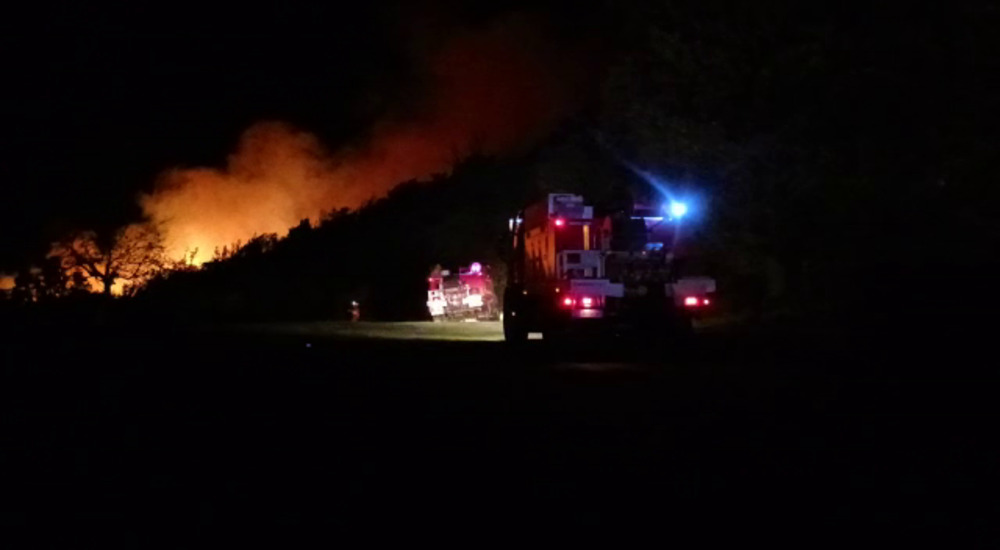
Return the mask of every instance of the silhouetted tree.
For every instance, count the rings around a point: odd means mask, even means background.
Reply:
[[[129,295],[134,294],[142,284],[164,269],[168,265],[161,233],[155,225],[143,223],[129,225],[108,235],[100,235],[93,231],[80,231],[55,244],[50,255],[59,259],[62,269],[69,275],[80,273],[102,286],[101,292],[109,297],[116,282],[123,282],[122,293]]]

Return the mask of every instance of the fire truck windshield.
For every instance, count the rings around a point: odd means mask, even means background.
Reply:
[[[643,219],[620,218],[613,221],[612,239],[611,246],[614,250],[640,251],[644,249],[647,242],[647,230],[646,221]]]

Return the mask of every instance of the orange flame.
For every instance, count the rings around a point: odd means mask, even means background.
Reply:
[[[162,174],[155,193],[140,197],[141,206],[150,218],[165,228],[168,254],[175,258],[195,252],[194,263],[199,264],[211,259],[214,249],[230,245],[239,240],[245,241],[255,234],[284,232],[302,218],[317,219],[322,206],[316,192],[337,182],[334,165],[315,137],[280,123],[261,123],[250,128],[242,136],[237,150],[229,158],[225,168],[174,169]]]
[[[15,277],[11,275],[0,274],[0,291],[7,291],[12,290],[15,286]]]
[[[235,151],[221,168],[172,169],[162,174],[154,191],[139,198],[145,214],[164,229],[168,254],[175,259],[198,250],[192,262],[198,265],[211,259],[214,250],[265,232],[283,235],[305,217],[317,223],[324,210],[357,207],[384,194],[400,182],[448,172],[458,153],[479,152],[499,155],[541,135],[571,108],[574,85],[546,49],[536,27],[522,21],[456,37],[429,59],[430,87],[422,109],[407,120],[384,121],[376,126],[367,145],[330,153],[314,135],[280,122],[260,122],[244,132]]]

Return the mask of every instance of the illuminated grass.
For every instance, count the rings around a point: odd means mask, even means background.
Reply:
[[[502,323],[496,322],[456,322],[452,323],[410,322],[383,323],[377,322],[316,322],[314,323],[297,323],[254,325],[245,327],[248,331],[290,335],[310,335],[318,337],[339,337],[373,339],[451,341],[503,341]]]

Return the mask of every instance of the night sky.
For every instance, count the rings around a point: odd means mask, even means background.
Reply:
[[[171,167],[214,166],[224,163],[243,130],[261,120],[281,120],[308,130],[333,148],[362,138],[373,122],[388,116],[404,116],[421,97],[421,50],[448,35],[527,8],[517,4],[471,7],[466,3],[426,2],[417,5],[365,4],[346,10],[333,4],[305,9],[188,10],[183,8],[94,10],[86,8],[48,8],[0,22],[0,60],[5,72],[0,113],[5,130],[0,136],[0,269],[12,269],[45,250],[48,241],[75,227],[112,227],[138,218],[137,192],[150,190],[158,174]],[[559,8],[533,6],[530,11],[550,21]]]

